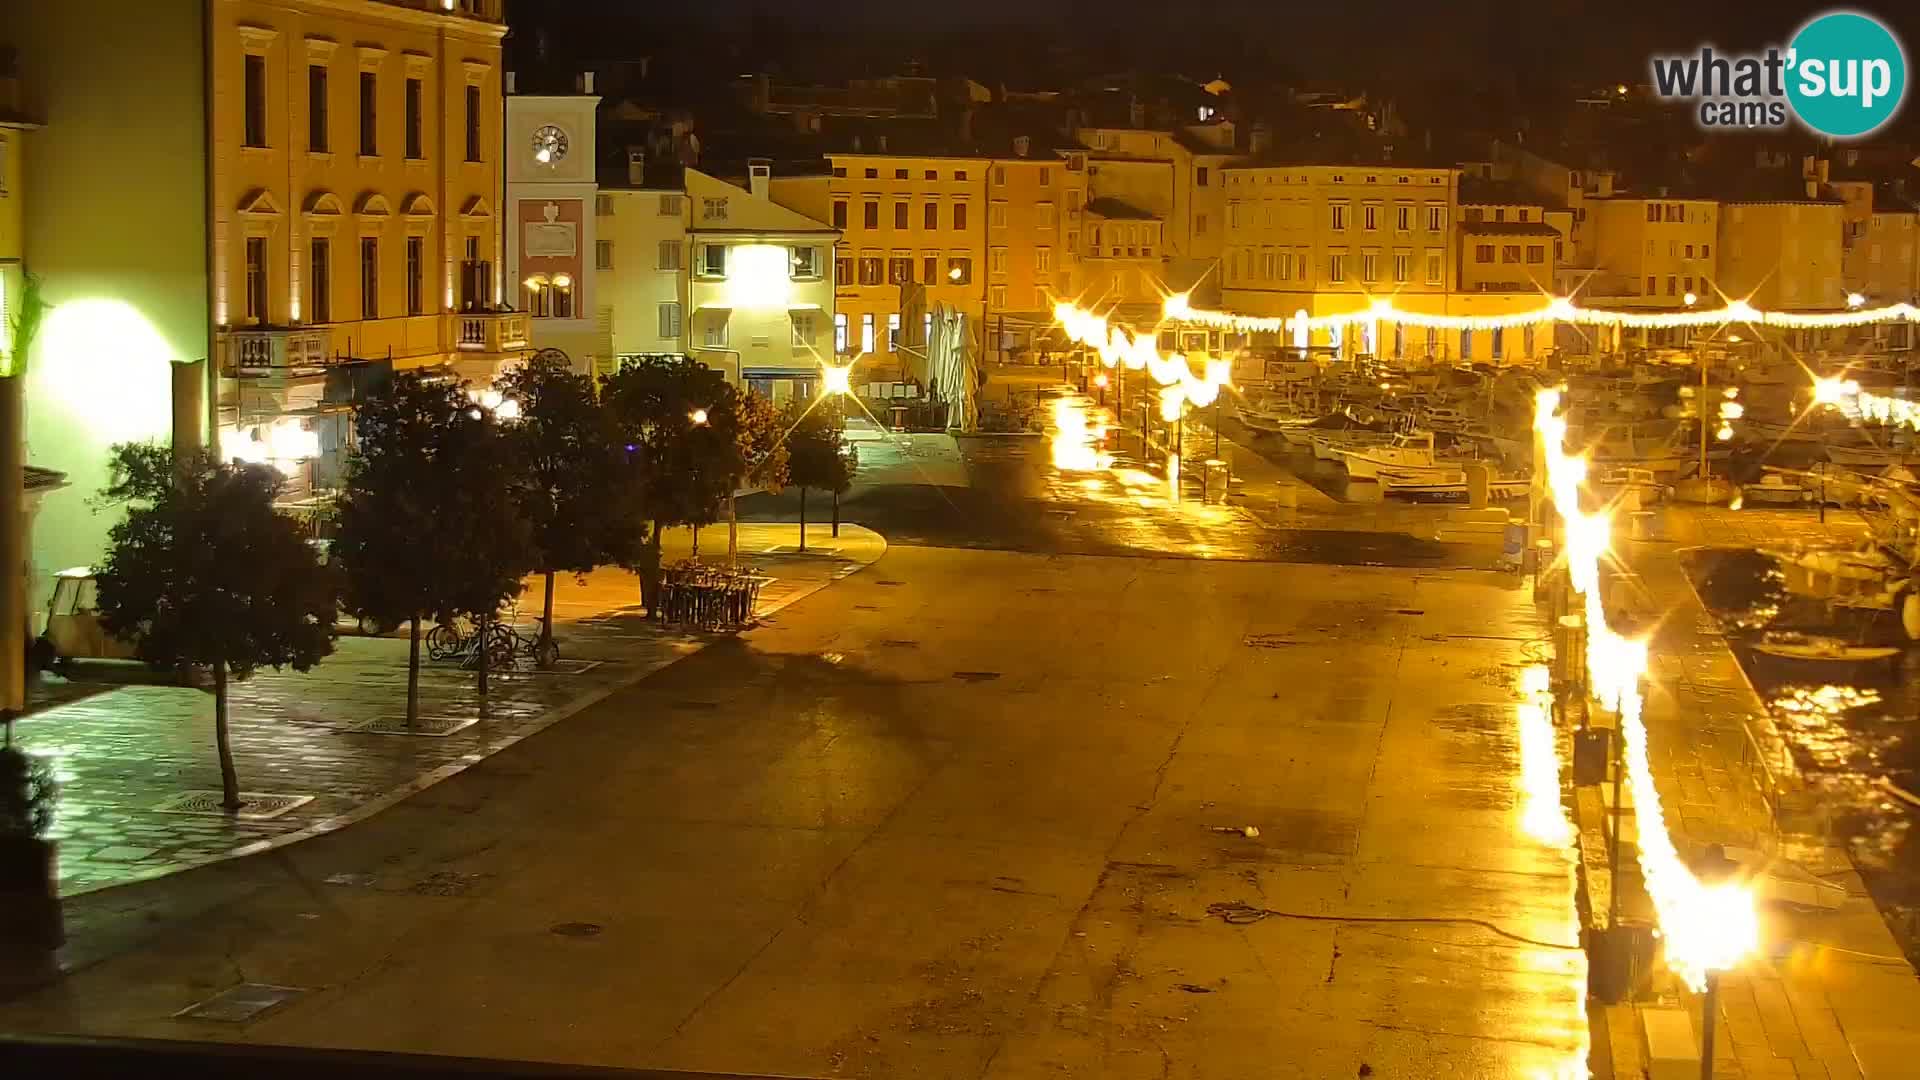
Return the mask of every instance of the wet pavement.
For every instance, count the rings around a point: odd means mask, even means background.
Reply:
[[[353,827],[273,852],[73,899],[67,910],[82,939],[116,944],[54,987],[0,1007],[0,1028],[358,1047],[796,1076],[925,1077],[1578,1076],[1587,1042],[1569,852],[1531,838],[1522,823],[1520,674],[1541,658],[1539,617],[1523,589],[1492,575],[1177,559],[1094,558],[893,546],[877,564],[784,610],[775,624],[701,651]],[[297,988],[294,1000],[244,1025],[181,1019],[179,1010],[241,980]]]

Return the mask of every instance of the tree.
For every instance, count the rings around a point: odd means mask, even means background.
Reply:
[[[356,407],[358,441],[340,505],[335,554],[346,574],[349,610],[380,625],[409,625],[408,723],[417,720],[420,622],[425,617],[449,626],[463,616],[475,619],[483,643],[501,604],[519,594],[522,576],[533,566],[532,536],[520,498],[520,475],[509,435],[459,387],[403,372]],[[491,653],[480,649],[479,690],[484,714]]]
[[[524,474],[522,505],[532,531],[536,568],[544,575],[543,623],[536,653],[546,664],[551,653],[555,575],[561,569],[580,575],[606,563],[630,563],[641,539],[636,522],[639,493],[621,476],[621,445],[609,412],[600,406],[590,377],[573,373],[562,359],[538,356],[505,376],[496,388],[519,407],[519,419],[507,429],[515,441]]]
[[[854,451],[844,440],[844,422],[836,400],[824,400],[807,407],[793,405],[786,435],[789,483],[800,488],[800,550],[806,550],[806,495],[809,487],[830,490],[836,497],[850,487],[855,465]]]
[[[247,680],[261,665],[306,671],[331,652],[339,599],[334,579],[294,520],[275,511],[273,503],[283,481],[270,465],[218,465],[203,454],[175,466],[165,449],[135,444],[115,447],[111,480],[103,495],[129,505],[127,517],[111,529],[108,551],[96,575],[101,619],[109,631],[133,642],[137,657],[158,668],[210,667],[212,673],[216,743],[222,776],[223,806],[236,811],[241,805],[228,732],[228,679]]]
[[[627,484],[643,493],[645,514],[653,523],[637,562],[649,608],[658,582],[660,539],[665,528],[683,524],[697,528],[717,521],[735,490],[750,477],[762,482],[784,483],[784,454],[778,434],[778,415],[765,400],[726,382],[722,374],[688,359],[649,359],[630,364],[603,382],[602,395],[624,450]]]

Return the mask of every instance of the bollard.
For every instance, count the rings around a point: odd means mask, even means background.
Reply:
[[[1468,464],[1464,469],[1468,500],[1469,509],[1486,509],[1490,502],[1490,492],[1491,470],[1484,464]]]

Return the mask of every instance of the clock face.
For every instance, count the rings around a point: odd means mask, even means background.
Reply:
[[[533,132],[531,143],[534,157],[537,162],[548,165],[556,164],[565,157],[568,151],[568,138],[564,131],[555,125],[548,124],[540,127]]]

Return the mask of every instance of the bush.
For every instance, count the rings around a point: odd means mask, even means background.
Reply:
[[[8,746],[0,749],[0,837],[43,838],[53,825],[58,790],[51,766],[45,759],[27,754],[16,747]]]

